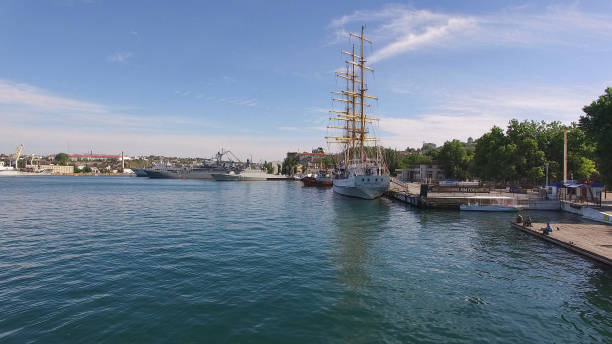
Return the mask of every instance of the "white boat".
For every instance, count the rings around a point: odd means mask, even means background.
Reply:
[[[6,168],[4,165],[3,167],[5,168],[0,169],[0,177],[17,176],[19,176],[26,175],[26,174],[22,172],[11,167],[12,168]]]
[[[460,211],[477,211],[500,212],[510,212],[519,210],[516,204],[516,200],[510,197],[500,196],[476,196],[468,198],[467,204],[460,204]]]
[[[383,158],[381,147],[377,145],[378,139],[369,135],[373,133],[372,122],[376,120],[366,113],[368,100],[377,98],[366,94],[368,87],[364,76],[367,71],[374,71],[366,65],[364,42],[371,42],[365,37],[363,25],[360,34],[350,34],[350,37],[355,37],[360,43],[360,52],[356,53],[354,45],[352,52],[342,51],[349,56],[345,71],[335,74],[346,81],[346,89],[333,93],[342,95],[332,100],[344,103],[344,111],[330,110],[337,116],[330,119],[338,124],[329,126],[328,128],[341,130],[341,135],[328,137],[332,143],[340,143],[343,147],[343,160],[333,180],[333,189],[337,194],[365,199],[374,199],[382,195],[390,187],[390,177]],[[366,147],[366,143],[374,143],[374,146]]]
[[[4,161],[0,161],[0,176],[20,176],[25,174],[16,168],[18,165],[19,158],[23,149],[23,143],[17,147],[15,154],[10,155],[9,166],[5,165]],[[10,166],[14,164],[15,167]]]

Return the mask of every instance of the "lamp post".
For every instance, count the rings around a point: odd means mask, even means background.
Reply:
[[[549,182],[548,173],[549,166],[549,162],[545,162],[546,174],[546,182],[545,187],[548,186]]]
[[[567,133],[572,131],[574,130],[568,129],[563,129],[564,137],[564,148],[563,165],[564,165],[563,169],[563,173],[564,183],[567,183],[567,148],[568,150],[567,143]]]

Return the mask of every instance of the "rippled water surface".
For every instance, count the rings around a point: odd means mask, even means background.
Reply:
[[[12,343],[97,342],[105,343],[196,342],[553,342],[612,342],[612,271],[606,267],[509,228],[510,214],[461,213],[457,211],[419,211],[385,199],[366,201],[337,196],[329,189],[304,188],[297,182],[224,182],[177,180],[155,180],[131,177],[21,177],[0,179],[0,342]],[[572,219],[569,214],[544,212],[531,214],[535,220]]]

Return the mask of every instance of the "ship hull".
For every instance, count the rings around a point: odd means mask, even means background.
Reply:
[[[144,168],[135,168],[131,170],[133,170],[137,177],[147,177],[148,175]]]
[[[333,186],[333,184],[332,180],[317,180],[316,178],[310,177],[305,177],[301,179],[304,184],[304,186],[325,187],[329,187]]]
[[[148,170],[146,172],[148,177],[150,178],[159,179],[166,179],[170,178],[173,179],[178,177],[175,177],[175,174],[167,173],[166,171]]]
[[[227,170],[203,169],[193,169],[191,170],[162,170],[156,171],[150,170],[146,171],[148,176],[151,178],[178,179],[203,179],[208,180],[213,179],[212,174],[225,174]]]
[[[248,169],[238,174],[231,173],[213,173],[212,178],[218,181],[267,181],[290,180],[290,178],[284,175],[276,175],[270,174],[263,172],[251,170]]]
[[[1,170],[0,173],[0,177],[5,177],[20,176],[25,175],[25,174],[17,170]]]
[[[243,176],[235,174],[234,175],[224,174],[212,174],[212,178],[217,181],[265,181],[269,180],[268,178],[264,177],[259,177]]]
[[[218,173],[214,173],[210,175],[214,180],[219,181],[238,181],[238,175],[234,174]]]
[[[375,199],[383,195],[384,192],[388,190],[389,186],[389,176],[355,176],[350,178],[340,179],[333,179],[333,188],[334,192],[345,196],[366,199],[370,200]]]

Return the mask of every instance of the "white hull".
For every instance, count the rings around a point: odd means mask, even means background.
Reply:
[[[238,175],[234,174],[225,174],[221,173],[217,174],[214,173],[210,175],[214,180],[219,181],[237,181],[239,180]]]
[[[333,179],[333,190],[337,193],[346,196],[371,200],[380,197],[389,187],[389,176],[373,175],[368,176],[359,175],[341,179]]]
[[[465,211],[477,211],[500,212],[505,212],[518,211],[518,208],[514,207],[515,206],[495,205],[467,205],[463,204],[461,205],[460,206],[460,210]]]
[[[26,174],[17,170],[0,170],[0,177],[11,176],[19,176],[26,175]]]
[[[281,180],[287,180],[289,177],[282,175],[275,175],[264,173],[252,173],[230,174],[224,173],[226,174],[213,173],[211,175],[214,180],[219,181],[258,181]]]

